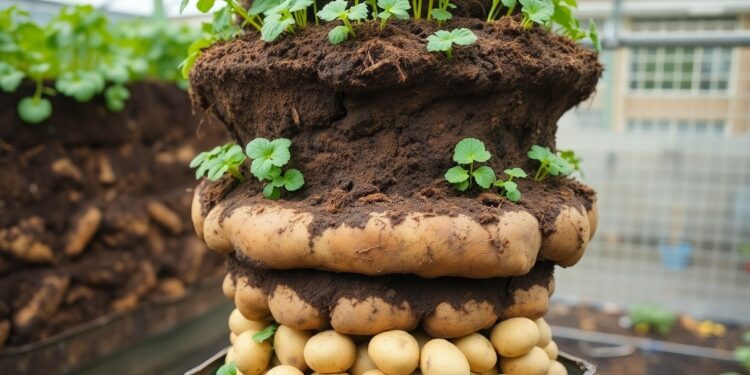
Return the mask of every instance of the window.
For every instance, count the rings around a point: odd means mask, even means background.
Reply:
[[[643,119],[628,119],[626,126],[627,132],[640,134],[657,135],[675,134],[680,135],[720,135],[724,134],[726,125],[724,120],[715,120],[697,119],[693,120],[677,119],[651,119],[645,118]]]
[[[630,91],[705,94],[720,94],[728,92],[732,62],[732,47],[708,47],[704,48],[684,47],[644,47],[630,49],[629,84]],[[633,30],[641,32],[707,31],[723,31],[736,29],[740,24],[735,17],[715,17],[711,18],[638,19],[633,19]]]

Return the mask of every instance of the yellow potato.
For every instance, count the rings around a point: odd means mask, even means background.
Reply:
[[[353,341],[349,337],[340,334],[332,330],[328,330],[319,333],[311,337],[307,342],[304,349],[304,355],[305,361],[310,368],[317,372],[324,373],[330,373],[343,372],[349,369],[354,363],[356,356],[356,347]]]
[[[496,367],[493,367],[493,368],[481,373],[476,373],[479,375],[498,375],[498,371]]]
[[[590,233],[590,237],[593,237],[598,227],[598,207],[597,202],[593,202],[591,210],[587,211],[588,220],[589,220]]]
[[[542,348],[533,347],[529,352],[519,357],[511,358],[501,358],[500,361],[501,368],[504,374],[509,375],[547,375],[550,368],[550,360]]]
[[[553,341],[551,341],[548,345],[543,348],[546,353],[551,360],[556,360],[558,356],[558,348],[557,344]]]
[[[233,348],[235,364],[240,371],[246,375],[259,375],[268,367],[272,354],[271,344],[267,341],[262,343],[258,343],[253,340],[253,336],[260,331],[248,330],[239,335]]]
[[[375,335],[371,340],[368,346],[368,353],[373,362],[378,368],[389,375],[410,375],[419,365],[420,350],[417,340],[407,332],[400,330],[392,330]]]
[[[389,375],[377,369],[372,369],[374,370],[370,370],[362,374],[363,375]]]
[[[564,365],[557,361],[553,360],[550,364],[550,368],[547,374],[548,375],[566,375],[568,374],[567,370]]]
[[[234,332],[230,332],[230,337],[229,335],[230,343],[233,344],[236,342],[237,335]]]
[[[262,289],[249,285],[246,277],[241,277],[237,279],[236,285],[235,298],[234,300],[238,310],[248,319],[255,320],[265,320],[270,318],[270,311],[268,305],[268,297]]]
[[[244,332],[250,330],[260,331],[268,326],[268,322],[264,321],[248,320],[241,314],[239,310],[234,309],[230,315],[228,322],[230,330],[233,334],[239,335]]]
[[[223,281],[222,288],[224,295],[228,298],[232,300],[234,300],[235,296],[235,286],[231,274],[227,273]]]
[[[503,357],[516,357],[524,355],[539,343],[540,337],[540,333],[538,327],[532,320],[525,318],[512,318],[501,322],[494,327],[491,333],[491,341],[497,352]]]
[[[446,302],[438,304],[434,311],[424,318],[422,324],[424,330],[430,335],[434,337],[445,338],[455,338],[464,336],[492,326],[492,325],[498,318],[494,310],[493,305],[485,301],[479,302],[472,299],[457,308]]]
[[[309,331],[296,330],[284,325],[280,325],[277,330],[274,336],[274,350],[281,364],[292,366],[302,371],[308,370],[308,367],[304,359],[304,351],[305,345],[312,335]]]
[[[353,375],[363,375],[370,370],[375,370],[376,367],[368,353],[368,342],[362,342],[357,345],[357,353],[355,361],[349,372]]]
[[[409,330],[413,329],[418,325],[419,321],[408,302],[404,301],[398,306],[385,301],[378,297],[371,297],[361,300],[341,297],[330,313],[332,327],[338,332],[345,334],[372,335],[391,330],[400,329]]]
[[[474,333],[458,339],[453,340],[453,344],[464,354],[468,361],[472,372],[483,373],[494,368],[497,362],[497,355],[490,341],[482,335],[477,333]]]
[[[540,338],[537,346],[544,348],[550,343],[552,336],[551,328],[543,318],[538,318],[535,322],[540,332]]]
[[[298,369],[292,366],[286,365],[281,365],[274,367],[265,374],[270,375],[304,375],[304,373]]]
[[[230,348],[227,352],[226,356],[225,357],[225,363],[229,363],[234,361],[234,353],[233,348]]]
[[[284,285],[277,285],[275,290],[268,300],[268,306],[275,321],[295,329],[304,330],[320,329],[327,325],[327,316],[323,316],[316,307],[308,303],[299,297],[296,291]]]
[[[420,370],[423,375],[447,375],[470,374],[470,369],[469,362],[459,349],[448,341],[443,339],[433,339],[423,346],[420,359]]]
[[[558,264],[564,267],[569,267],[574,265],[582,256],[591,237],[590,232],[590,226],[586,211],[582,213],[575,208],[570,206],[563,206],[555,221],[555,231],[543,239],[540,252],[545,259],[554,261]]]

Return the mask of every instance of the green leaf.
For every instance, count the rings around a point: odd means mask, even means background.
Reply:
[[[299,170],[295,169],[290,169],[285,172],[284,177],[284,187],[289,191],[295,191],[301,188],[304,184],[304,179],[303,175]]]
[[[212,23],[213,31],[218,34],[227,30],[233,26],[232,19],[233,11],[231,7],[227,5],[218,11],[214,13]]]
[[[276,146],[278,147],[274,147],[272,154],[268,158],[274,166],[280,167],[288,163],[291,157],[289,149],[286,147],[280,147]]]
[[[290,12],[294,12],[304,10],[308,8],[309,6],[313,4],[313,0],[294,0],[292,4],[289,9]]]
[[[454,166],[447,171],[444,176],[447,181],[451,183],[460,183],[466,181],[468,181],[469,177],[469,172],[461,166]]]
[[[392,15],[400,19],[408,19],[409,15],[408,10],[410,10],[411,6],[408,0],[378,0],[377,5],[385,11],[377,15],[382,19],[388,19]]]
[[[71,72],[66,72],[59,76],[55,83],[56,89],[63,94],[74,98],[79,102],[87,102],[95,95],[103,90],[104,86],[104,79],[101,74],[97,72],[81,71],[75,71]]]
[[[512,8],[516,6],[517,1],[515,0],[502,0],[502,4],[506,7],[508,8]]]
[[[516,167],[514,168],[510,169],[506,169],[505,168],[504,173],[510,176],[517,178],[523,178],[527,177],[527,175],[523,169]]]
[[[228,170],[229,168],[227,165],[223,164],[218,164],[218,163],[210,168],[209,169],[208,174],[207,176],[210,181],[216,181],[220,179]]]
[[[199,166],[202,163],[209,158],[210,153],[203,151],[205,152],[201,152],[192,159],[189,165],[190,168],[195,168]]]
[[[549,159],[551,154],[553,155],[548,147],[542,147],[538,145],[533,145],[530,151],[528,151],[527,156],[531,159],[541,161],[545,161]]]
[[[236,365],[234,361],[222,365],[218,370],[217,369],[216,375],[237,375],[237,370]]]
[[[468,177],[465,181],[454,184],[453,184],[456,189],[460,191],[465,191],[469,186],[469,182]]]
[[[333,21],[337,19],[341,16],[346,13],[347,5],[347,0],[335,0],[328,3],[318,12],[318,16],[322,19],[328,21]]]
[[[279,0],[255,0],[252,5],[248,13],[248,14],[253,16],[261,14],[279,5]]]
[[[517,189],[517,184],[514,182],[510,181],[506,181],[502,183],[502,188],[506,190],[506,192],[509,191],[516,191]]]
[[[280,198],[281,193],[280,189],[272,184],[271,185],[270,183],[265,185],[263,192],[264,197],[269,199],[276,200]]]
[[[451,19],[452,18],[452,14],[446,10],[438,8],[436,8],[431,10],[431,17],[440,22],[444,22]],[[445,50],[441,50],[439,51],[443,51]]]
[[[452,46],[452,39],[451,35],[449,31],[442,30],[438,30],[435,34],[428,36],[427,50],[431,52],[438,52],[445,51],[449,50]]]
[[[105,92],[105,102],[108,109],[113,112],[117,112],[121,111],[124,107],[124,102],[130,97],[130,93],[128,89],[124,86],[120,85],[115,85],[108,88]]]
[[[537,24],[546,25],[550,20],[554,12],[554,6],[549,2],[545,0],[519,0],[523,7],[522,12],[524,15]]]
[[[265,158],[273,153],[274,147],[269,139],[263,138],[256,138],[247,144],[245,150],[245,154],[252,159]]]
[[[189,0],[181,0],[179,11],[180,14],[182,14],[187,6],[189,2]]]
[[[6,92],[14,92],[20,84],[24,77],[24,73],[16,68],[10,64],[0,61],[0,89]]]
[[[279,188],[284,186],[284,178],[280,176],[276,176],[271,179],[270,185],[272,185],[275,187]]]
[[[453,29],[450,33],[452,41],[452,43],[457,45],[464,46],[473,44],[477,41],[477,37],[471,30],[464,28]]]
[[[593,19],[589,19],[589,31],[588,35],[592,42],[596,51],[600,53],[602,49],[601,40],[600,40],[596,25]]]
[[[251,164],[251,172],[254,176],[260,180],[263,180],[267,178],[269,172],[273,166],[273,165],[269,159],[259,158],[253,160]]]
[[[468,164],[474,162],[485,162],[490,159],[491,155],[488,151],[486,151],[484,143],[474,138],[465,138],[456,145],[453,157],[454,161],[460,164]]]
[[[292,144],[291,140],[284,138],[278,138],[271,141],[271,145],[275,148],[286,148],[288,149],[291,145]]]
[[[359,4],[352,7],[348,10],[348,18],[351,20],[362,20],[367,18],[368,14],[367,2],[363,2]]]
[[[210,11],[213,7],[215,3],[215,0],[198,0],[196,6],[199,11],[203,13],[206,13]]]
[[[487,189],[491,187],[496,178],[495,174],[493,169],[487,166],[483,166],[473,171],[473,176],[478,185],[485,189]]]
[[[278,327],[278,324],[272,323],[261,331],[253,335],[253,340],[257,343],[262,343],[272,338]]]
[[[328,38],[330,43],[334,45],[339,44],[347,40],[349,35],[349,31],[347,27],[342,25],[339,25],[330,30],[328,34]]]
[[[51,103],[48,99],[42,98],[36,99],[32,97],[22,98],[17,107],[17,111],[21,119],[30,124],[37,124],[49,118],[52,112],[52,107]]]
[[[261,39],[266,42],[272,42],[278,38],[288,27],[295,24],[294,18],[290,17],[285,18],[280,14],[274,13],[266,16],[263,21],[263,25],[261,29]]]
[[[505,194],[506,198],[513,202],[519,202],[521,199],[521,192],[516,189],[514,190],[507,190],[506,188]]]

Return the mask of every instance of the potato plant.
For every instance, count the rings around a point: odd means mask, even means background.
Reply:
[[[217,147],[209,151],[199,153],[190,163],[190,168],[196,168],[195,176],[197,180],[206,176],[210,181],[216,181],[228,173],[240,181],[244,181],[245,178],[241,170],[242,165],[246,159],[245,154],[240,146],[232,143],[228,143]]]
[[[471,30],[464,28],[459,28],[451,31],[439,30],[433,35],[428,36],[427,50],[431,52],[444,52],[447,58],[451,59],[453,55],[453,45],[466,46],[473,44],[477,41],[477,37]]]
[[[524,178],[528,176],[521,168],[515,167],[516,168],[508,169],[504,170],[504,172],[509,178],[506,180],[499,179],[493,183],[493,186],[498,187],[504,194],[506,198],[513,202],[518,202],[521,198],[521,193],[518,189],[517,183],[512,180],[515,178]]]
[[[531,149],[527,154],[529,158],[541,162],[534,176],[534,181],[541,181],[550,176],[569,176],[574,172],[574,168],[566,159],[555,153],[551,152],[548,147],[542,147],[538,145],[533,145]]]
[[[125,84],[148,78],[171,81],[186,87],[186,82],[178,75],[174,68],[181,59],[185,49],[197,36],[198,32],[187,27],[171,24],[163,20],[110,22],[104,14],[89,6],[66,7],[46,24],[38,24],[32,21],[28,13],[13,6],[0,11],[0,90],[14,93],[25,79],[34,85],[33,95],[20,99],[17,108],[18,116],[27,123],[39,123],[51,116],[53,109],[48,97],[57,94],[70,97],[80,102],[86,102],[103,93],[107,110],[118,111],[123,109],[130,94]],[[46,86],[45,82],[53,82],[52,86]]]
[[[304,178],[302,173],[296,169],[290,169],[282,173],[282,167],[286,165],[290,159],[290,151],[291,141],[285,138],[281,138],[270,141],[264,138],[257,138],[247,144],[245,151],[246,155],[252,159],[251,168],[251,172],[258,180],[267,182],[263,189],[263,195],[267,198],[275,200],[281,198],[282,190],[291,191],[295,191],[301,188],[304,184]]]
[[[496,179],[494,171],[490,166],[482,166],[475,169],[475,163],[487,162],[491,158],[491,154],[485,149],[484,143],[474,138],[465,138],[457,143],[454,150],[453,159],[458,165],[451,168],[447,171],[444,177],[450,183],[459,191],[464,191],[472,187],[474,182],[484,189],[489,189]]]
[[[367,3],[361,3],[348,8],[346,0],[334,0],[323,7],[317,14],[322,19],[330,22],[338,20],[342,21],[343,25],[336,26],[329,32],[328,37],[331,44],[338,44],[348,39],[348,36],[357,37],[350,21],[357,20],[357,21],[366,19],[368,15]]]

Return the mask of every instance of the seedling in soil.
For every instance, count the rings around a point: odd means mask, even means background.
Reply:
[[[515,9],[518,0],[493,0],[493,3],[487,17],[487,21],[488,23],[498,18],[501,8],[497,7],[501,4],[507,9],[506,16],[510,16]]]
[[[521,22],[521,26],[527,29],[530,29],[534,23],[544,26],[548,25],[555,11],[554,5],[550,2],[546,0],[519,0],[522,6],[522,10],[523,18]]]
[[[504,173],[509,176],[507,180],[503,180],[499,179],[493,183],[494,186],[499,188],[503,191],[506,198],[513,202],[518,202],[521,198],[521,193],[518,189],[517,184],[512,180],[515,178],[524,178],[528,176],[521,168],[515,167],[517,168],[508,169],[504,170]]]
[[[571,165],[574,171],[579,173],[584,178],[584,174],[581,168],[580,164],[582,159],[576,155],[573,150],[559,150],[559,156]]]
[[[574,169],[570,163],[560,156],[550,151],[549,147],[542,147],[534,144],[531,149],[527,154],[530,159],[537,160],[540,162],[540,166],[534,176],[534,181],[541,181],[548,176],[568,176],[573,173]]]
[[[459,28],[451,31],[439,30],[435,34],[428,36],[427,41],[428,39],[427,49],[431,52],[445,52],[448,59],[451,59],[453,55],[453,45],[466,46],[473,44],[477,41],[477,37],[471,30],[464,28]]]
[[[486,150],[483,142],[473,138],[466,138],[457,143],[454,151],[453,160],[460,165],[450,168],[445,175],[446,180],[454,186],[458,191],[464,191],[471,187],[475,181],[483,189],[489,189],[496,180],[494,170],[488,166],[484,166],[474,169],[476,163],[486,162],[491,158],[491,154]],[[468,166],[468,170],[464,167]]]
[[[260,344],[266,341],[272,340],[275,333],[278,328],[278,324],[272,323],[259,332],[254,334],[252,338],[255,342]]]
[[[211,181],[217,181],[226,173],[230,174],[239,181],[244,181],[245,178],[240,169],[246,158],[240,146],[232,143],[229,143],[222,146],[218,146],[211,150],[198,154],[190,163],[190,168],[197,168],[195,176],[197,180],[205,176]]]
[[[409,14],[408,12],[411,8],[408,0],[377,0],[377,6],[383,10],[376,15],[381,19],[380,26],[381,31],[386,25],[388,20],[392,17],[404,20],[409,18]]]
[[[264,11],[265,17],[263,20],[263,25],[261,31],[261,39],[267,42],[273,42],[284,32],[295,33],[295,25],[301,28],[307,27],[307,8],[313,4],[313,0],[286,0]],[[266,9],[265,3],[269,3],[269,1],[261,2],[260,9]],[[251,14],[259,10],[251,8]]]
[[[663,336],[668,335],[671,331],[674,324],[677,318],[676,314],[657,306],[643,305],[639,305],[633,307],[629,312],[630,321],[637,333],[645,334],[652,330]]]
[[[304,178],[302,173],[296,169],[290,169],[283,173],[281,168],[289,162],[291,156],[289,149],[291,145],[291,141],[285,138],[281,138],[270,141],[264,138],[257,138],[247,144],[245,151],[246,155],[252,159],[251,172],[259,181],[267,181],[263,189],[263,193],[266,198],[275,200],[281,198],[282,190],[293,191],[300,189],[304,184]]]
[[[355,20],[363,20],[367,18],[368,14],[367,3],[363,3],[347,8],[347,0],[334,0],[323,7],[317,14],[322,19],[331,22],[337,20],[341,20],[344,24],[335,27],[329,32],[328,37],[331,44],[339,44],[347,40],[349,36],[357,37],[350,21]]]
[[[432,0],[430,0],[428,14],[428,20],[432,18],[438,21],[438,25],[439,25],[451,19],[452,15],[448,10],[449,8],[452,9],[456,8],[456,6],[448,0],[438,0],[438,7],[432,10]]]
[[[237,370],[236,365],[234,361],[231,362],[227,363],[226,363],[219,368],[216,373],[216,375],[237,375]]]

